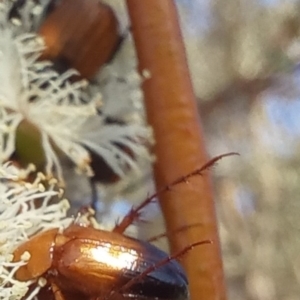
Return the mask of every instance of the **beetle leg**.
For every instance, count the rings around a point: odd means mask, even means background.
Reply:
[[[173,235],[189,229],[193,227],[200,226],[203,224],[199,222],[196,223],[184,226],[182,226],[182,227],[170,232],[165,232],[158,235],[152,237],[145,241],[151,243],[165,237],[168,238]]]
[[[96,183],[92,178],[89,179],[91,190],[91,208],[96,212],[98,212],[99,201],[98,194],[97,190]]]
[[[210,240],[205,240],[203,241],[194,243],[186,247],[180,251],[174,254],[169,256],[164,259],[159,261],[148,268],[137,276],[133,278],[130,280],[120,288],[119,289],[115,289],[104,299],[110,299],[113,295],[117,293],[121,293],[121,294],[127,290],[147,276],[149,274],[166,264],[175,259],[177,259],[195,247],[198,246],[205,244],[210,244],[213,242]]]
[[[53,292],[53,293],[55,300],[67,300],[64,296],[60,288],[59,288],[52,280],[50,284]]]
[[[218,161],[224,157],[234,155],[238,155],[238,153],[232,152],[217,156],[213,158],[206,163],[201,167],[184,176],[180,177],[151,196],[146,198],[141,204],[136,207],[131,209],[129,213],[123,218],[121,222],[114,227],[113,231],[121,234],[136,220],[138,220],[141,214],[142,209],[149,204],[155,201],[160,194],[170,190],[174,186],[180,183],[187,182],[190,178],[198,175],[202,175],[203,172],[211,167]]]

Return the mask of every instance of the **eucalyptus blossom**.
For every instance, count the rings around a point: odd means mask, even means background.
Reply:
[[[57,180],[52,179],[48,182],[44,175],[39,173],[35,179],[30,183],[24,180],[32,170],[35,170],[31,164],[27,170],[19,170],[11,164],[7,163],[0,167],[0,299],[21,299],[27,294],[26,300],[30,300],[35,296],[46,281],[42,278],[21,282],[15,279],[14,276],[19,267],[27,263],[29,257],[23,256],[21,261],[13,262],[13,251],[21,244],[27,241],[36,234],[52,228],[66,228],[73,220],[65,216],[69,208],[69,204],[67,200],[62,198],[62,192],[57,186]],[[27,293],[30,285],[34,286],[30,294]]]
[[[55,71],[51,62],[38,60],[45,46],[42,38],[32,30],[28,30],[30,21],[37,18],[27,16],[35,9],[28,10],[28,6],[32,5],[33,1],[26,1],[18,19],[10,19],[7,14],[11,6],[11,1],[0,1],[0,147],[0,161],[4,162],[9,159],[16,149],[16,142],[19,132],[34,136],[34,140],[40,142],[45,160],[45,172],[49,177],[54,176],[63,182],[63,173],[60,158],[63,155],[67,156],[80,171],[92,176],[90,151],[103,158],[115,173],[122,177],[128,169],[138,169],[136,157],[150,157],[145,145],[151,140],[151,131],[144,125],[133,120],[128,122],[112,123],[106,122],[106,117],[103,111],[105,106],[99,90],[91,95],[87,92],[88,82],[84,80],[73,81],[69,79],[78,72],[71,69],[62,74]],[[25,143],[24,147],[31,147],[33,160],[36,155],[35,150],[39,145],[29,145]],[[24,22],[24,29],[20,23]],[[123,147],[129,151],[122,151]],[[40,3],[40,8],[44,7]]]

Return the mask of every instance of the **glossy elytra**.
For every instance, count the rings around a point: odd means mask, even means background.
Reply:
[[[168,255],[149,243],[127,237],[121,234],[77,225],[72,225],[60,234],[55,230],[50,230],[39,235],[19,247],[15,252],[15,259],[19,259],[25,251],[29,251],[33,260],[29,260],[28,264],[20,269],[16,274],[16,279],[24,281],[44,276],[50,283],[54,283],[61,290],[61,294],[75,293],[82,296],[97,297],[102,300],[107,299],[113,300],[122,299],[158,299],[181,300],[188,299],[188,283],[183,269],[175,260],[171,260],[165,264],[157,268],[124,290],[123,287],[158,262],[168,259]],[[40,249],[38,245],[46,240],[52,241],[49,248]],[[37,257],[51,258],[44,263],[35,261]]]

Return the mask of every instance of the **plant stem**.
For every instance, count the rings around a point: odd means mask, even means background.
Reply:
[[[141,73],[149,72],[150,78],[145,80],[143,86],[148,120],[154,131],[156,142],[154,152],[157,158],[154,169],[157,190],[183,175],[204,164],[208,159],[194,95],[187,65],[186,57],[175,6],[173,0],[126,0],[132,25],[132,29],[139,62],[139,69]],[[225,300],[226,296],[214,203],[213,192],[209,176],[207,173],[201,176],[190,179],[189,183],[176,186],[169,192],[164,193],[160,198],[160,202],[165,219],[168,233],[193,224],[202,223],[198,226],[192,226],[186,230],[171,235],[170,241],[171,251],[176,252],[190,244],[204,240],[212,240],[213,244],[203,245],[195,248],[183,257],[182,261],[189,277],[191,296],[191,300]]]

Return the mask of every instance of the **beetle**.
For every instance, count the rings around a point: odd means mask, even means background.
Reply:
[[[118,233],[95,229],[95,228],[72,224],[61,233],[56,229],[49,230],[34,237],[17,248],[14,253],[14,260],[19,260],[27,250],[31,255],[29,262],[16,271],[15,278],[21,281],[25,281],[37,278],[41,276],[45,277],[51,285],[54,295],[59,292],[59,296],[54,299],[69,299],[67,295],[72,294],[84,299],[92,298],[102,300],[137,299],[153,299],[184,300],[188,299],[188,283],[184,271],[178,262],[161,250],[150,244]],[[190,247],[183,250],[189,251]]]
[[[124,231],[134,220],[138,218],[141,210],[148,204],[155,199],[158,194],[181,182],[187,181],[190,177],[201,173],[227,154],[215,158],[211,160],[201,168],[189,174],[178,179],[161,191],[144,200],[139,206],[131,210],[124,218],[111,232],[97,229],[75,222],[61,232],[57,229],[50,229],[35,236],[19,246],[14,252],[14,261],[19,261],[24,253],[29,252],[30,256],[28,262],[16,271],[15,278],[20,281],[26,281],[42,277],[46,278],[56,300],[84,299],[91,300],[124,300],[128,299],[141,300],[187,300],[189,296],[188,289],[188,282],[184,270],[175,259],[181,256],[195,246],[211,243],[208,239],[188,246],[181,251],[171,256],[149,243],[124,235]]]

